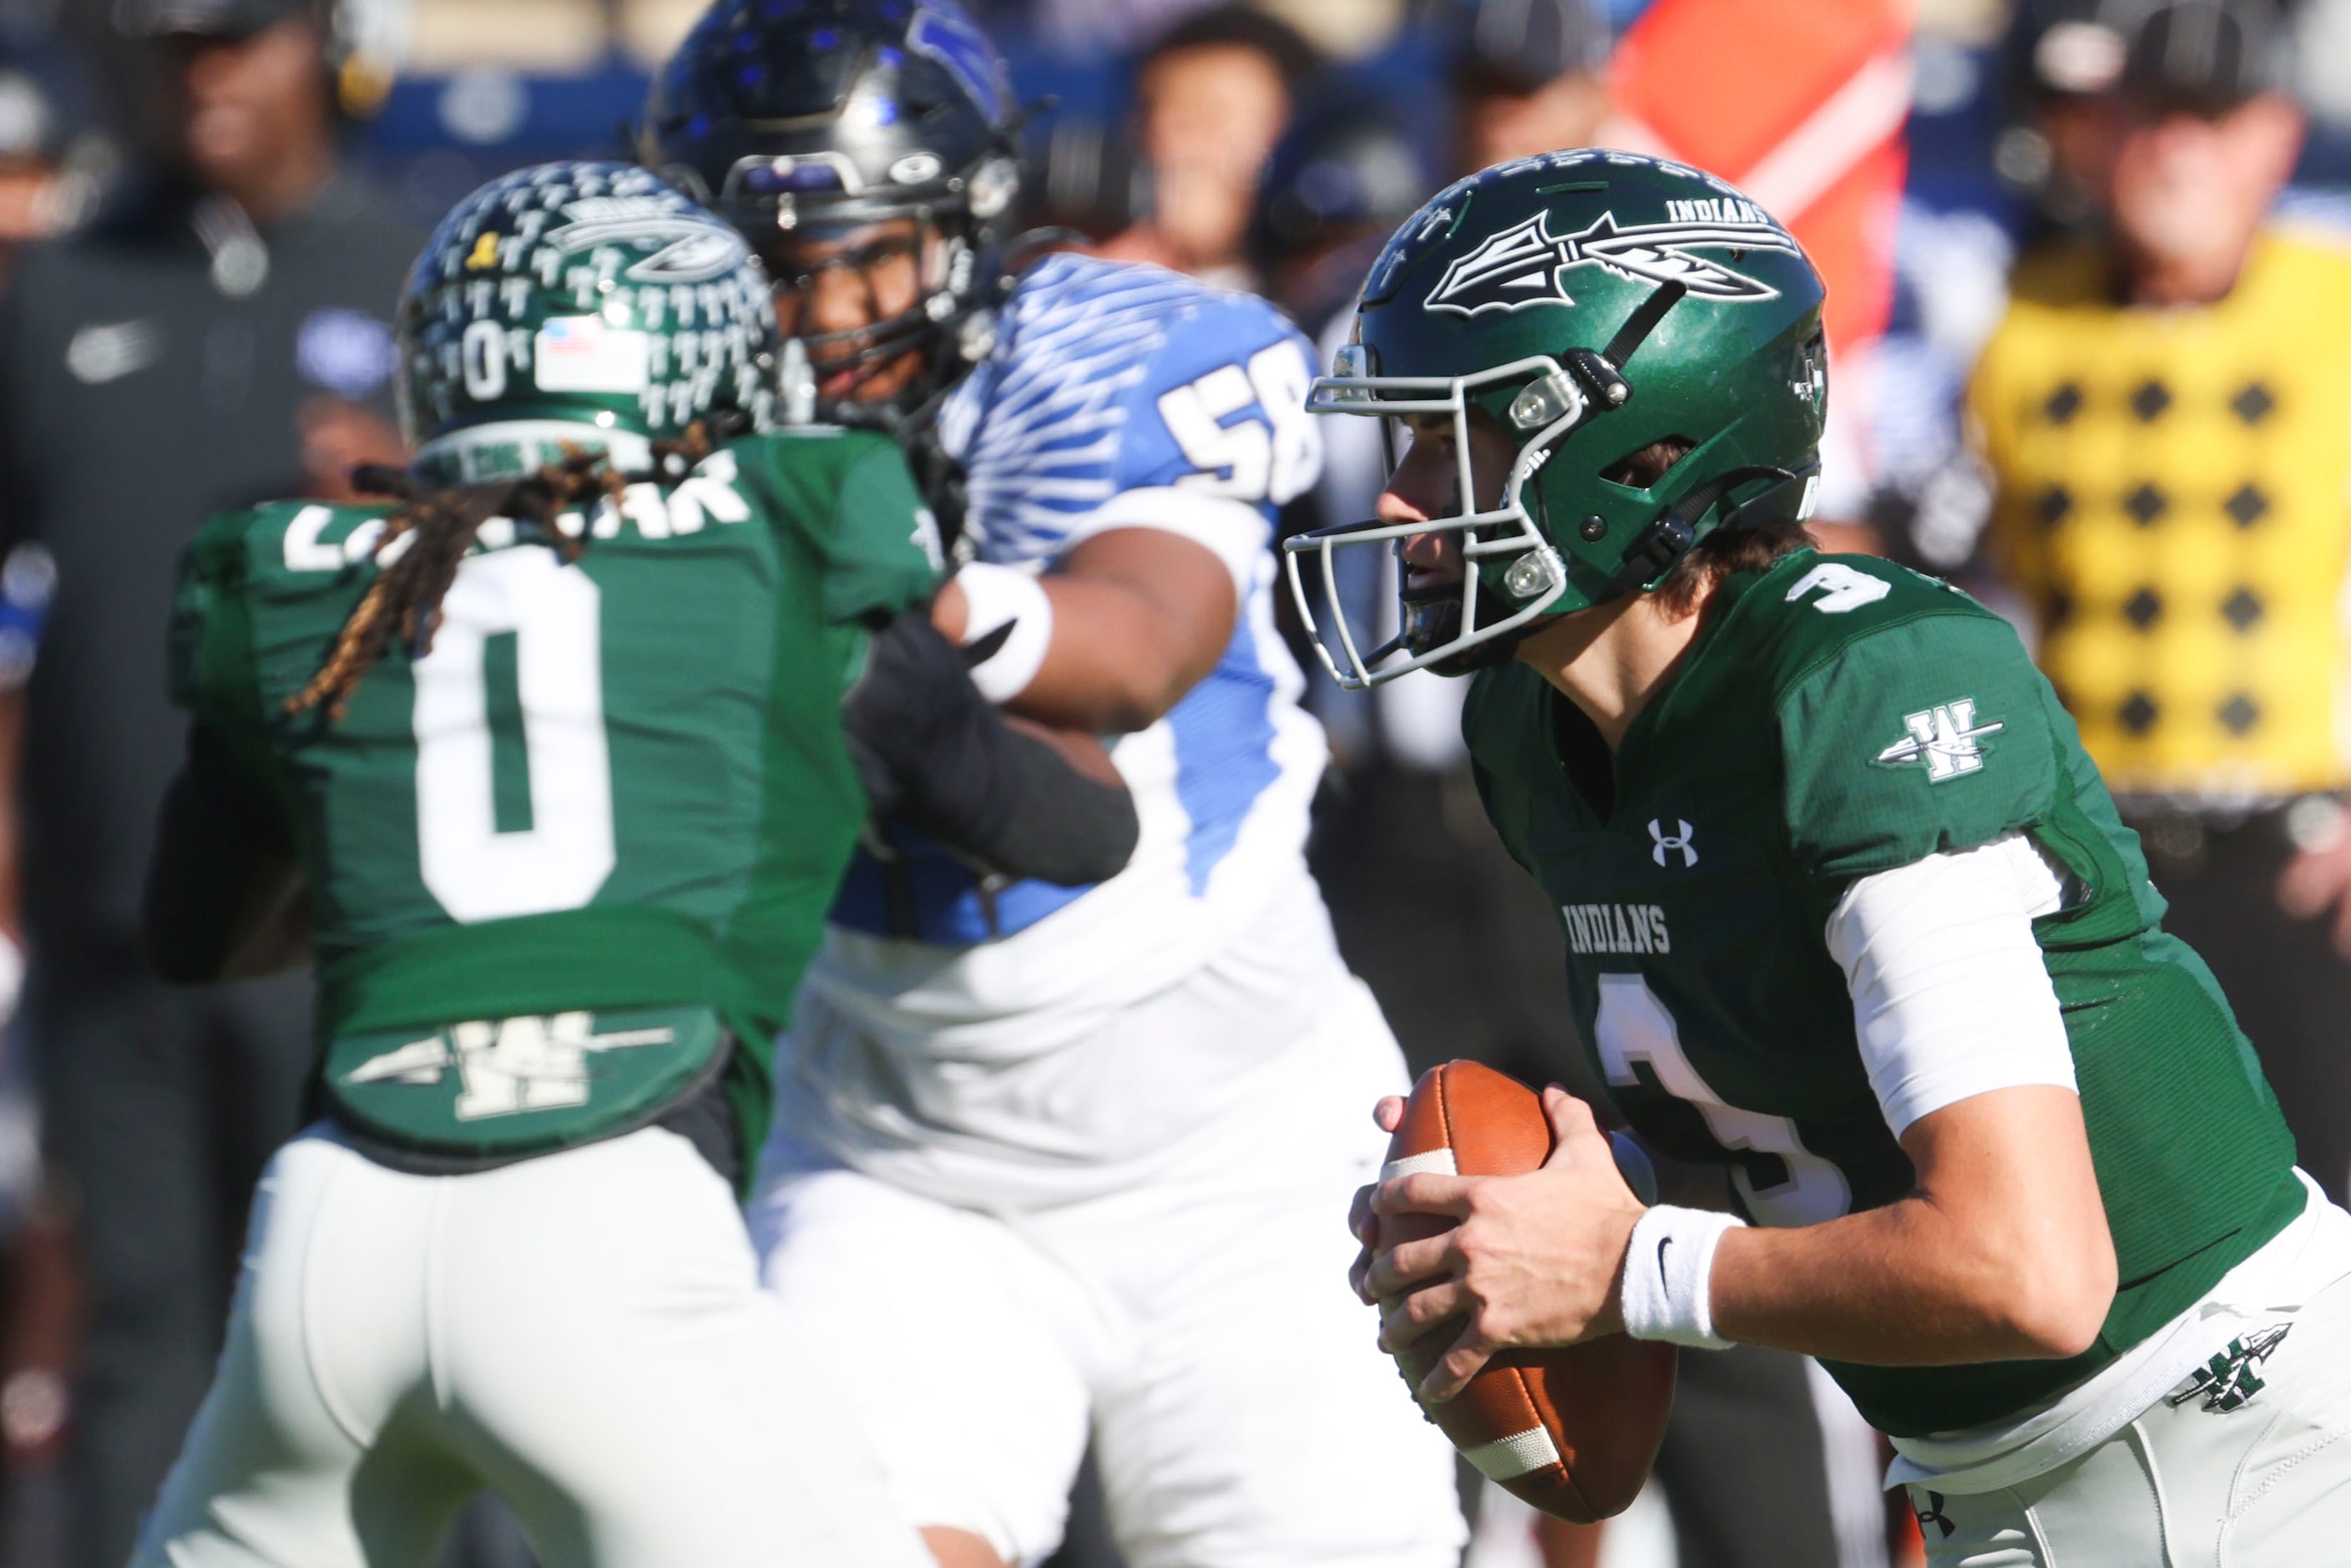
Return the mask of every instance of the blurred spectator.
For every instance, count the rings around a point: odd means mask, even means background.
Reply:
[[[1301,112],[1267,162],[1249,231],[1248,254],[1267,295],[1311,335],[1320,335],[1337,316],[1351,317],[1364,275],[1390,234],[1426,200],[1431,178],[1405,130],[1381,107],[1353,91],[1333,95]]]
[[[1975,374],[1971,402],[1998,491],[1991,538],[1995,559],[2039,621],[2041,662],[2069,706],[2171,905],[2166,925],[2208,960],[2262,1058],[2310,1172],[2336,1196],[2351,1176],[2351,1064],[2342,1053],[2342,1019],[2351,1015],[2351,848],[2338,796],[2351,779],[2341,725],[2351,685],[2342,602],[2351,562],[2351,252],[2268,218],[2301,145],[2303,115],[2283,90],[2280,19],[2264,0],[2176,0],[2150,10],[2127,41],[2117,90],[2102,98],[2094,174],[2109,237],[2051,241],[2024,256],[2012,278],[2013,302]]]
[[[308,988],[291,982],[183,992],[152,980],[136,948],[136,917],[153,813],[177,759],[177,732],[160,678],[175,552],[206,511],[282,493],[344,494],[349,462],[398,452],[383,413],[392,348],[384,315],[422,239],[338,168],[329,18],[301,0],[124,0],[118,23],[167,57],[176,143],[162,168],[110,220],[78,238],[24,249],[0,320],[0,534],[45,546],[57,562],[57,597],[30,692],[25,754],[25,916],[34,956],[26,1020],[40,1063],[49,1144],[77,1203],[91,1309],[68,1457],[73,1564],[118,1568],[209,1377],[252,1184],[267,1152],[295,1129],[308,1049]]]
[[[89,80],[77,61],[54,41],[0,29],[0,286],[5,286],[9,263],[21,245],[69,233],[94,209],[113,163],[113,150],[94,126]]]
[[[2004,48],[2004,96],[2013,120],[1995,145],[1995,166],[2004,179],[2031,195],[2043,223],[2078,228],[2097,220],[2119,119],[2111,110],[2129,42],[2126,26],[2132,13],[2110,0],[2022,0]]]
[[[1036,0],[1031,5],[1000,2],[982,7],[993,26],[1006,29],[1019,12],[1031,11],[1042,37],[1051,47],[1071,56],[1119,56],[1138,48],[1190,14],[1206,8],[1216,0]]]
[[[1149,171],[1151,204],[1148,216],[1099,248],[1102,256],[1156,263],[1225,287],[1249,287],[1253,280],[1244,247],[1261,168],[1289,122],[1301,91],[1321,66],[1315,50],[1289,24],[1243,5],[1228,4],[1192,16],[1165,34],[1141,57],[1134,73],[1134,140]]]
[[[1432,17],[1445,39],[1455,111],[1454,174],[1466,174],[1511,159],[1596,143],[1611,104],[1602,74],[1610,40],[1605,22],[1586,0],[1435,0]]]

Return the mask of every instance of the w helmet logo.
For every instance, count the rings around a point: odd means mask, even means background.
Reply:
[[[1646,826],[1653,841],[1653,859],[1659,867],[1667,866],[1668,852],[1677,852],[1681,857],[1681,866],[1685,869],[1694,867],[1699,858],[1692,841],[1695,829],[1686,821],[1676,819],[1677,833],[1669,834],[1664,831],[1661,820],[1652,819]]]
[[[1489,238],[1448,267],[1425,307],[1473,317],[1489,310],[1514,311],[1532,306],[1573,304],[1565,284],[1566,274],[1579,267],[1598,266],[1620,276],[1656,283],[1679,282],[1697,298],[1750,303],[1777,298],[1779,291],[1743,273],[1695,254],[1699,249],[1769,250],[1800,255],[1796,242],[1750,204],[1728,201],[1704,204],[1709,209],[1729,209],[1735,216],[1618,228],[1613,213],[1604,213],[1587,228],[1564,237],[1550,233],[1547,210]]]

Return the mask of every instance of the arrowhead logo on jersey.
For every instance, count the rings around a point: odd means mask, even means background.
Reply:
[[[1669,835],[1664,831],[1661,820],[1653,819],[1646,824],[1653,841],[1653,861],[1661,867],[1667,865],[1667,852],[1677,852],[1681,857],[1681,864],[1684,869],[1694,867],[1699,858],[1693,842],[1694,828],[1686,821],[1676,819],[1677,832]]]
[[[1692,252],[1701,249],[1765,249],[1798,255],[1797,242],[1750,204],[1730,198],[1718,203],[1672,203],[1669,207],[1691,209],[1687,220],[1619,228],[1612,213],[1604,213],[1587,228],[1568,236],[1554,236],[1548,228],[1549,212],[1541,212],[1488,239],[1450,265],[1424,307],[1473,317],[1488,310],[1513,311],[1538,305],[1573,305],[1565,277],[1578,267],[1599,267],[1625,277],[1658,283],[1680,282],[1693,297],[1729,302],[1755,302],[1776,298],[1779,291],[1743,273]]]
[[[348,1084],[390,1082],[422,1087],[436,1085],[453,1064],[460,1071],[463,1086],[453,1110],[457,1121],[468,1121],[586,1104],[590,1092],[589,1055],[605,1051],[674,1043],[677,1031],[667,1027],[594,1034],[591,1013],[578,1010],[547,1017],[529,1016],[456,1024],[443,1035],[412,1042],[366,1061],[345,1076]]]
[[[2236,1338],[2167,1396],[2167,1403],[2174,1407],[2202,1396],[2204,1411],[2225,1414],[2242,1406],[2268,1385],[2254,1374],[2254,1367],[2267,1359],[2288,1334],[2293,1324],[2276,1324],[2252,1335]]]
[[[1880,765],[1894,767],[1924,764],[1930,783],[1938,783],[1980,770],[1984,766],[1981,738],[2002,731],[2004,723],[1994,719],[1977,725],[1975,699],[1964,698],[1904,716],[1907,736],[1879,752],[1874,761]]]

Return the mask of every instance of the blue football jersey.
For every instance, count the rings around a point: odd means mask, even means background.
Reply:
[[[998,345],[955,392],[940,413],[941,444],[967,475],[967,531],[979,559],[1043,572],[1092,534],[1120,527],[1158,527],[1199,538],[1233,570],[1240,604],[1234,634],[1217,667],[1151,729],[1121,739],[1113,753],[1136,794],[1145,841],[1121,881],[1156,880],[1155,899],[1202,902],[1237,845],[1302,862],[1303,810],[1326,756],[1319,728],[1300,708],[1301,674],[1273,627],[1273,526],[1279,507],[1311,486],[1321,468],[1321,439],[1303,404],[1312,372],[1309,342],[1269,304],[1155,267],[1064,254],[1042,260],[1023,277],[1001,315]],[[985,883],[967,863],[901,830],[896,867],[861,852],[831,918],[848,930],[954,946],[983,943],[1025,930],[1094,891],[1025,882]]]

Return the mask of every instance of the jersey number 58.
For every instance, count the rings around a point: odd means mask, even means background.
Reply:
[[[1322,455],[1319,434],[1304,405],[1311,381],[1304,356],[1296,344],[1285,341],[1263,349],[1243,367],[1229,363],[1157,398],[1156,407],[1183,456],[1196,471],[1176,480],[1178,487],[1250,503],[1284,504],[1304,491],[1319,476]],[[1222,423],[1255,402],[1265,414],[1229,424]]]

